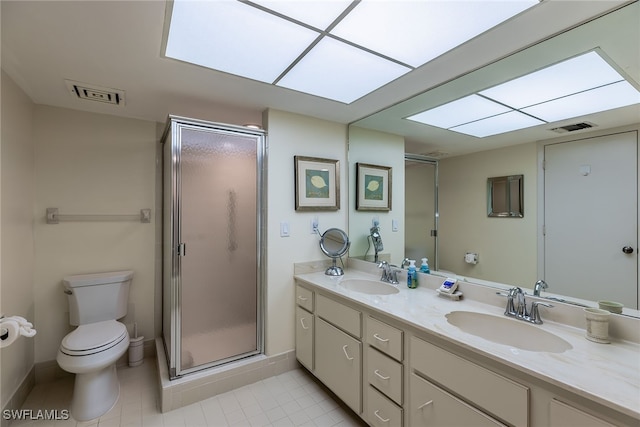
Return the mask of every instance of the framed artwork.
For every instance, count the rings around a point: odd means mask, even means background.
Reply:
[[[295,211],[339,210],[340,206],[339,177],[339,160],[324,159],[320,158],[298,156],[294,156],[295,176]]]
[[[356,163],[356,182],[356,209],[362,211],[390,211],[392,207],[392,195],[391,191],[392,175],[392,167],[387,167],[361,163]]]

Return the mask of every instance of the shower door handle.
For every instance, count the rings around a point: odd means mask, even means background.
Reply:
[[[180,256],[186,256],[186,244],[184,243],[180,243],[177,247],[177,255]]]

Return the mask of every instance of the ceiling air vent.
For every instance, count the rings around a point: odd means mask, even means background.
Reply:
[[[424,156],[432,158],[441,158],[449,155],[450,153],[438,150],[436,151],[429,152],[427,153],[423,153]]]
[[[581,123],[577,123],[550,129],[552,131],[558,133],[565,133],[570,132],[596,127],[597,125],[587,122],[579,122]]]
[[[125,92],[122,90],[98,86],[69,80],[65,80],[68,90],[76,97],[84,100],[93,101],[119,106],[124,106],[125,102]]]

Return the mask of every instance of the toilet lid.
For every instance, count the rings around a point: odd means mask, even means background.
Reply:
[[[61,345],[67,354],[82,352],[83,353],[93,353],[105,350],[118,343],[128,334],[125,325],[114,320],[99,322],[78,326],[78,328],[64,337]]]

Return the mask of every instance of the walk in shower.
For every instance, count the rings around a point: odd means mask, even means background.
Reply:
[[[263,244],[266,240],[263,226],[265,211],[264,186],[265,137],[263,131],[171,116],[162,139],[163,150],[163,337],[170,378],[174,379],[186,374],[263,353],[263,303],[264,261]]]

